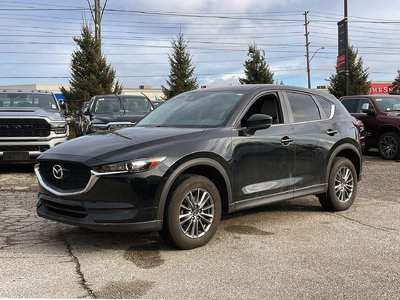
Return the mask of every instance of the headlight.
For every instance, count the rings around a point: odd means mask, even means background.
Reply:
[[[93,132],[104,130],[107,130],[108,129],[108,125],[106,124],[100,124],[92,123],[90,127],[90,131]]]
[[[59,122],[51,122],[49,123],[53,132],[54,130],[56,134],[63,134],[67,132],[68,127],[67,122],[63,121]]]
[[[129,173],[134,173],[143,172],[148,170],[152,168],[164,160],[167,157],[158,157],[156,158],[149,158],[133,160],[133,161],[115,163],[94,167],[93,166],[93,171],[99,175],[111,174],[126,173],[131,172]]]

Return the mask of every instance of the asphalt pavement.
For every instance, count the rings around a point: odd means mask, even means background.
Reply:
[[[333,213],[324,211],[315,197],[304,197],[238,213],[223,217],[216,235],[210,243],[202,248],[186,251],[175,250],[167,245],[155,234],[115,233],[101,233],[61,224],[37,217],[35,210],[37,199],[37,182],[31,166],[0,166],[0,298],[134,298],[157,299],[286,299],[292,298],[323,299],[341,298],[374,299],[400,299],[400,162],[385,161],[374,152],[364,157],[363,176],[355,203],[348,211]]]

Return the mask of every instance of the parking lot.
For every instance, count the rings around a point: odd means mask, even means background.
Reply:
[[[363,174],[355,203],[348,211],[336,213],[324,212],[316,197],[305,197],[237,213],[224,217],[213,240],[204,247],[188,251],[178,251],[163,243],[157,234],[99,233],[53,222],[37,217],[35,210],[37,183],[31,166],[0,166],[0,297],[67,298],[166,298],[173,299],[304,298],[400,298],[400,207],[399,162],[382,160],[375,151],[364,157]]]

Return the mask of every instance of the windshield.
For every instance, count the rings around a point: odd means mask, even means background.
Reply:
[[[200,91],[181,94],[167,101],[151,113],[137,124],[140,126],[187,127],[217,127],[222,125],[227,119],[233,110],[235,106],[244,95],[241,93],[226,91],[221,91],[217,92],[213,91]]]
[[[0,107],[11,108],[41,108],[57,110],[58,108],[54,98],[51,94],[46,94],[24,93],[0,93]]]
[[[383,97],[381,98],[375,98],[375,100],[379,107],[381,111],[400,111],[400,97]]]
[[[119,96],[119,98],[116,96],[105,96],[97,99],[94,105],[93,112],[97,114],[114,114],[137,115],[144,115],[150,112],[152,108],[151,104],[145,97],[141,96]]]

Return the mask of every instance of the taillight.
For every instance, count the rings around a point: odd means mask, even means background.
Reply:
[[[360,131],[364,130],[364,125],[362,121],[358,120],[356,121],[353,122],[353,123],[358,129]]]

